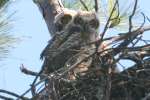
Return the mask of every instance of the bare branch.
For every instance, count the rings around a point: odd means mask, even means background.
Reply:
[[[95,10],[97,13],[99,9],[98,6],[98,0],[94,0],[95,2]]]
[[[112,16],[114,12],[115,8],[118,3],[118,0],[116,0],[116,1],[110,14],[105,26],[103,31],[100,35],[101,41],[102,41],[106,32],[109,27],[108,26],[110,22]]]
[[[15,99],[4,96],[0,95],[0,98],[4,100],[13,100]]]
[[[22,64],[20,68],[21,72],[23,72],[25,74],[35,76],[39,73],[31,71],[25,68],[23,64]]]
[[[81,0],[80,1],[80,2],[87,11],[89,11],[88,8],[85,3]]]
[[[19,95],[13,92],[8,91],[0,89],[0,93],[4,93],[15,97],[20,98],[23,100],[30,100],[25,97]]]
[[[134,8],[133,9],[132,13],[129,17],[129,32],[131,32],[133,26],[132,23],[132,19],[135,14],[137,8],[138,0],[135,0]]]

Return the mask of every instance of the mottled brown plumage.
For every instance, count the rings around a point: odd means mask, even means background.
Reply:
[[[47,46],[42,53],[41,56],[42,60],[44,57],[43,72],[43,73],[48,74],[57,70],[61,68],[66,68],[70,67],[74,64],[81,60],[82,60],[90,55],[95,52],[95,44],[89,44],[91,45],[82,46],[84,45],[91,42],[96,40],[97,36],[97,29],[99,26],[99,21],[97,18],[95,13],[93,12],[82,12],[84,11],[78,12],[70,10],[64,10],[64,12],[56,16],[55,21],[55,23],[57,30],[54,37],[51,39]],[[76,73],[74,74],[81,72],[82,70],[85,71],[89,69],[87,68],[91,65],[92,61],[92,58],[90,58],[85,61],[84,61],[70,72],[71,74]]]

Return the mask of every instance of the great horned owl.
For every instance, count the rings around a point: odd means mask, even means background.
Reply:
[[[85,44],[95,41],[97,37],[97,32],[96,32],[99,26],[99,21],[95,13],[94,12],[78,11],[78,12],[70,10],[64,10],[64,12],[56,16],[55,21],[55,26],[56,24],[57,31],[54,36],[49,43],[42,53],[40,58],[44,58],[44,65],[43,63],[44,73],[47,74],[48,74],[57,70],[58,69],[63,67],[67,65],[71,66],[73,64],[77,62],[77,60],[81,60],[83,59],[95,51],[95,46],[94,44],[86,45]],[[91,64],[91,60],[88,60],[88,66]],[[83,65],[86,65],[87,63],[86,64]]]

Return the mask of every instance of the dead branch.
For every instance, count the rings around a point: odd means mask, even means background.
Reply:
[[[133,26],[132,23],[133,16],[134,16],[137,8],[138,0],[135,0],[135,3],[133,7],[134,7],[132,13],[129,17],[129,32],[131,32]]]
[[[0,89],[0,93],[3,93],[8,95],[13,96],[17,98],[21,98],[23,100],[30,100],[28,98],[21,96],[13,92],[8,91]],[[3,96],[1,96],[1,98],[6,98]],[[10,97],[9,100],[12,100]]]
[[[28,75],[37,76],[38,73],[36,72],[31,71],[24,67],[23,63],[20,68],[21,72]]]
[[[102,41],[106,32],[109,27],[109,24],[113,14],[115,10],[116,5],[118,4],[118,0],[116,0],[112,10],[107,21],[103,31],[100,35],[101,41]]]
[[[0,95],[0,98],[4,100],[13,100],[13,98],[11,98],[4,96]]]
[[[99,9],[98,6],[98,0],[95,0],[95,10],[97,13]]]
[[[89,11],[88,8],[85,3],[81,0],[80,1],[80,2],[87,11]]]

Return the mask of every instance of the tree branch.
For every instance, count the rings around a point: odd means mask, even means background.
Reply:
[[[98,6],[98,0],[94,0],[95,2],[95,10],[97,13],[99,9]]]
[[[61,0],[39,0],[41,1],[37,2],[36,3],[40,10],[41,8],[42,12],[41,12],[45,20],[45,21],[47,24],[49,32],[53,37],[54,33],[55,35],[56,29],[54,22],[55,16],[61,12],[62,12],[63,6],[61,2]]]
[[[4,93],[15,97],[19,98],[23,100],[30,100],[28,98],[21,96],[13,92],[8,91],[0,89],[0,93]],[[1,97],[2,97],[2,96],[1,95]]]
[[[39,73],[31,71],[25,68],[23,64],[22,64],[20,68],[21,72],[28,75],[29,75],[35,76]]]
[[[4,100],[13,100],[15,99],[4,96],[0,95],[0,98]]]
[[[85,3],[81,0],[80,1],[80,2],[86,10],[87,11],[89,11],[88,8]]]
[[[134,8],[133,9],[132,13],[129,17],[129,32],[131,32],[133,26],[132,23],[132,19],[135,14],[137,8],[138,0],[135,0]]]
[[[100,35],[101,40],[103,40],[104,36],[106,32],[109,27],[108,26],[110,22],[112,16],[115,10],[116,5],[118,4],[118,0],[116,0],[116,1],[110,14],[105,26],[103,31]]]

